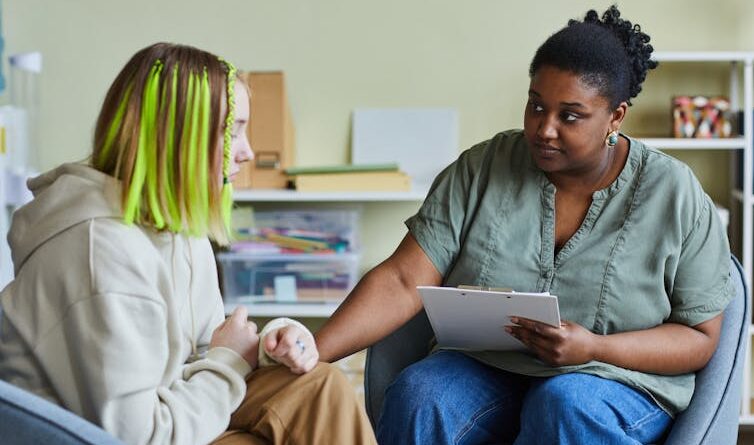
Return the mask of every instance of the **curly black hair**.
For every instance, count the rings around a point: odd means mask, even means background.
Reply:
[[[601,21],[596,11],[592,10],[588,11],[583,21],[569,20],[568,25],[548,38],[538,49],[530,65],[529,75],[533,76],[541,66],[550,66],[575,73],[588,85],[598,89],[601,95],[608,99],[611,107],[616,107],[622,102],[632,105],[630,99],[636,97],[642,89],[641,85],[645,79],[649,70],[657,67],[658,63],[650,58],[654,48],[649,44],[650,36],[641,31],[641,27],[621,18],[617,6],[613,5],[603,13]]]

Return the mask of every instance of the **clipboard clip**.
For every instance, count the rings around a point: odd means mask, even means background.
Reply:
[[[469,285],[458,285],[457,287],[458,289],[469,290],[489,291],[496,292],[516,292],[512,288],[498,287],[479,286]]]

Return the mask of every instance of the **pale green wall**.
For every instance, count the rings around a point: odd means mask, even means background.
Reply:
[[[502,129],[520,126],[527,85],[527,65],[535,49],[547,36],[591,7],[603,10],[613,1],[397,0],[275,0],[168,0],[2,0],[3,24],[7,53],[42,50],[45,67],[40,81],[42,126],[40,132],[42,168],[86,156],[96,113],[108,84],[133,51],[160,40],[193,44],[225,56],[243,69],[258,70],[281,69],[286,72],[297,134],[298,160],[301,165],[347,162],[350,112],[355,107],[406,106],[452,106],[460,111],[460,146],[464,148]],[[754,2],[747,0],[634,0],[619,3],[625,17],[641,24],[651,35],[657,50],[754,50]],[[364,206],[365,265],[372,265],[390,253],[405,232],[400,221],[414,211],[418,204],[377,204]],[[697,165],[701,177],[716,177],[728,164],[711,161],[712,154]],[[657,91],[660,105],[679,90]]]

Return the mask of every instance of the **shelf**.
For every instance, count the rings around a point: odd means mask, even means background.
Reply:
[[[743,149],[745,145],[745,138],[730,138],[708,139],[678,138],[638,138],[645,144],[650,147],[661,150],[683,149],[702,150],[709,150],[722,149],[726,150],[737,149]]]
[[[748,415],[750,416],[740,416],[739,419],[739,424],[741,425],[745,425],[750,426],[754,425],[754,416]]]
[[[736,51],[674,51],[670,52],[660,51],[653,52],[652,58],[660,62],[728,62],[739,61],[743,62],[753,60],[754,58],[754,53],[750,52]]]
[[[216,254],[219,259],[235,260],[282,261],[326,261],[339,260],[358,261],[360,257],[359,252],[327,253],[266,253],[244,252],[223,251]]]
[[[414,190],[407,192],[301,192],[293,190],[269,190],[259,189],[255,190],[247,189],[245,190],[234,190],[234,200],[237,202],[418,202],[423,201],[426,196],[427,190]]]
[[[305,317],[326,318],[331,316],[338,307],[340,303],[313,303],[246,303],[242,304],[247,308],[250,317]],[[240,304],[236,303],[226,303],[224,305],[226,314],[229,314]]]
[[[744,194],[742,190],[738,189],[735,189],[731,191],[731,196],[738,201],[743,203],[744,199]],[[754,203],[754,196],[751,196],[748,201],[750,203]]]

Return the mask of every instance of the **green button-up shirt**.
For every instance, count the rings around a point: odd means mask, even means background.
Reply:
[[[555,245],[555,187],[532,162],[522,130],[510,130],[467,150],[436,178],[425,201],[416,215],[405,221],[411,233],[444,278],[444,286],[471,285],[509,287],[519,291],[547,291],[558,296],[561,318],[580,324],[595,333],[604,335],[651,328],[668,321],[693,326],[720,314],[734,295],[729,271],[729,245],[714,206],[688,167],[684,164],[631,138],[626,166],[610,186],[593,194],[592,202],[579,229],[556,254]],[[527,352],[469,352],[469,354],[500,369],[532,376],[550,376],[568,372],[581,372],[616,380],[649,394],[671,416],[686,408],[694,391],[694,373],[670,376],[638,372],[595,361],[575,366],[551,367]]]

